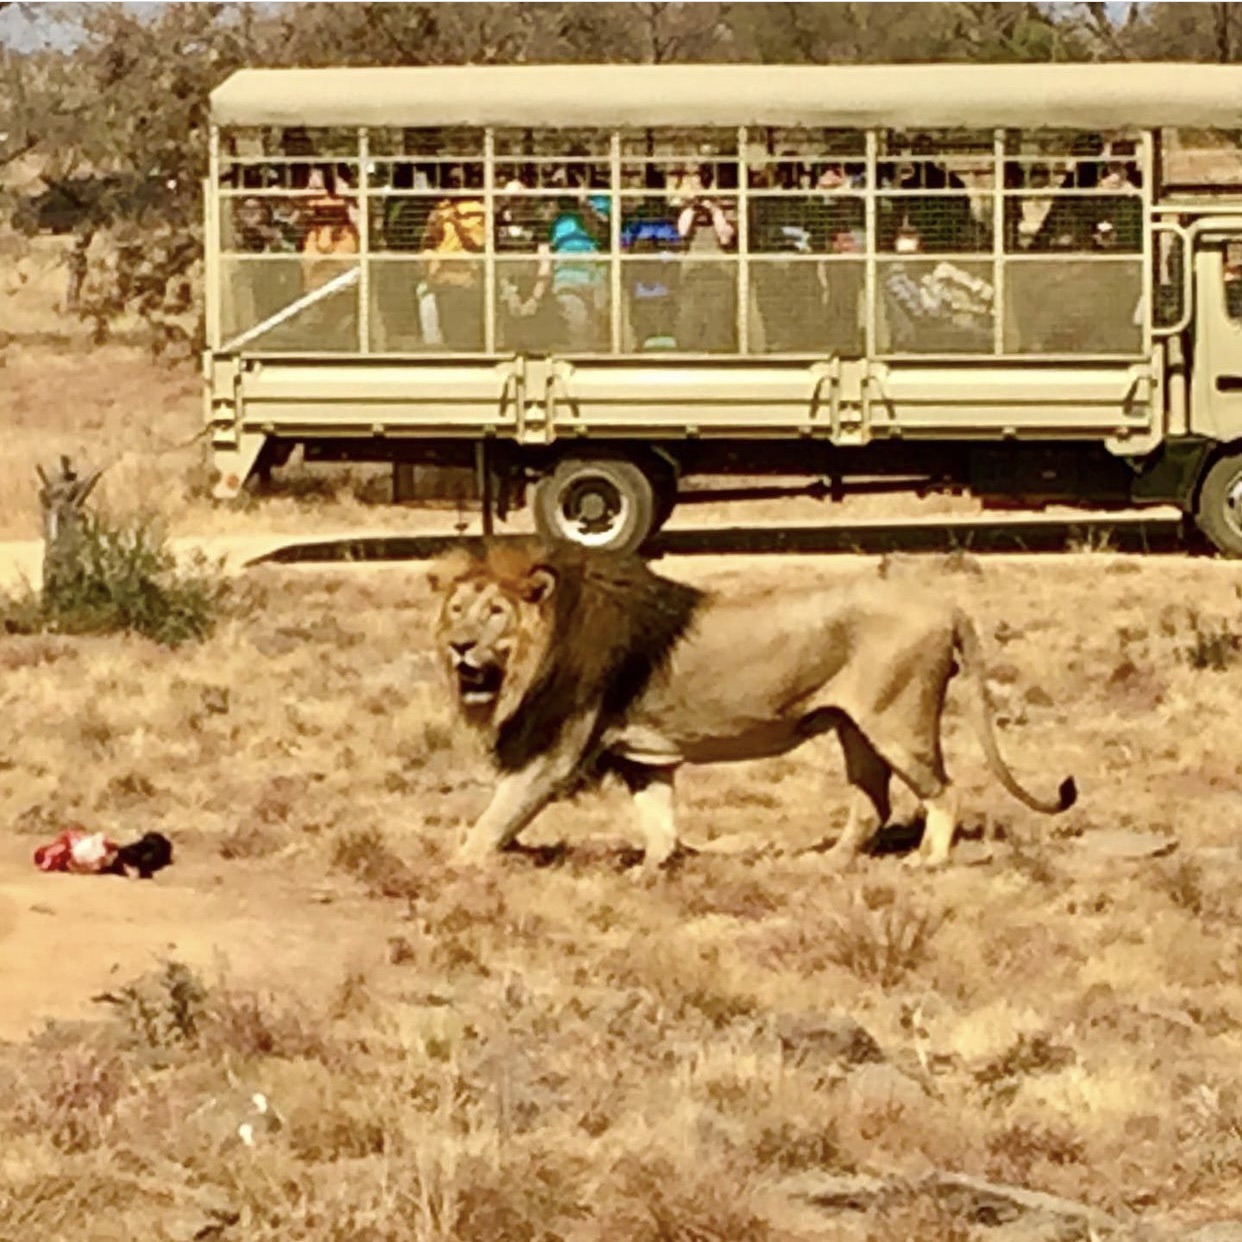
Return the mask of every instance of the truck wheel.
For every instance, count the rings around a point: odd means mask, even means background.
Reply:
[[[537,529],[545,539],[572,542],[588,548],[634,552],[656,530],[657,505],[654,486],[647,473],[631,461],[618,458],[567,458],[558,463],[551,473],[537,483],[534,498],[534,516]]]
[[[679,497],[679,485],[675,475],[668,471],[656,476],[652,479],[655,495],[655,516],[653,526],[653,532],[663,528],[675,510]]]
[[[1196,521],[1200,530],[1222,555],[1231,558],[1242,558],[1242,453],[1234,453],[1218,459],[1208,471],[1201,487],[1196,509]]]

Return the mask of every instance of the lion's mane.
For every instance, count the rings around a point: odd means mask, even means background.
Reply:
[[[589,761],[598,740],[608,726],[620,720],[666,663],[673,648],[690,627],[705,594],[694,587],[659,577],[638,555],[587,551],[568,544],[530,552],[532,568],[544,566],[555,575],[556,585],[549,599],[540,606],[547,628],[545,641],[530,682],[513,710],[498,725],[491,749],[500,770],[516,771],[556,746],[566,722],[598,710],[594,734],[583,758]]]

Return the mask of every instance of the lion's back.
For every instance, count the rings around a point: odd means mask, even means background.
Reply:
[[[881,581],[710,598],[672,652],[667,667],[636,707],[636,721],[702,730],[734,722],[734,727],[796,715],[814,706],[835,706],[847,711],[873,699],[877,687],[942,665],[952,646],[954,611],[952,604],[936,591]]]

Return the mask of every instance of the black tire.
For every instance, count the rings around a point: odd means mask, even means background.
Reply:
[[[621,458],[572,457],[561,460],[551,473],[540,479],[535,488],[533,511],[536,527],[543,538],[602,550],[633,551],[642,546],[658,527],[656,490],[649,475],[634,462]]]
[[[1203,534],[1222,555],[1229,558],[1242,558],[1242,453],[1235,452],[1222,457],[1211,466],[1203,480],[1196,507],[1196,523]]]
[[[679,487],[676,475],[670,470],[662,470],[653,475],[653,484],[655,492],[655,515],[653,527],[653,533],[663,528],[675,510],[679,497]]]

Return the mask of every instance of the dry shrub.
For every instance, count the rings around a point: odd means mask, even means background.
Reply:
[[[0,643],[0,670],[11,671],[26,668],[39,668],[49,666],[65,659],[76,659],[79,650],[70,640],[43,635],[28,636],[8,635]]]
[[[118,1018],[138,1045],[150,1048],[165,1048],[196,1043],[207,1016],[207,990],[198,975],[183,963],[170,959],[157,971],[98,999],[114,1006]]]
[[[1023,1032],[1007,1050],[975,1073],[975,1080],[984,1090],[989,1099],[1010,1098],[1016,1094],[1024,1078],[1043,1073],[1054,1073],[1076,1063],[1077,1058],[1073,1049],[1056,1043],[1044,1034],[1028,1035]]]
[[[258,823],[268,826],[284,824],[306,799],[307,787],[304,779],[285,775],[275,775],[265,782],[256,798],[252,813]]]
[[[345,1104],[316,1102],[290,1119],[288,1141],[291,1152],[297,1159],[306,1163],[325,1163],[340,1160],[358,1159],[385,1154],[390,1149],[390,1139],[383,1121],[374,1114],[371,1107],[358,1102]]]
[[[1193,608],[1189,610],[1190,642],[1179,653],[1191,668],[1197,670],[1223,671],[1230,667],[1242,654],[1242,634],[1235,631],[1227,619],[1210,620],[1203,617],[1198,610]]]
[[[335,840],[332,852],[332,865],[359,880],[373,896],[412,900],[421,893],[423,885],[407,863],[388,847],[383,833],[377,827],[362,829],[352,829],[342,832]]]
[[[682,918],[697,918],[713,914],[723,915],[741,920],[759,922],[781,908],[782,901],[770,875],[757,871],[749,864],[734,860],[709,860],[701,858],[671,875],[666,890],[671,900],[676,903]]]
[[[1042,976],[1052,961],[1061,964],[1068,970],[1085,960],[1082,951],[1069,940],[1061,927],[1049,921],[1025,920],[1021,922],[994,925],[980,947],[986,967],[997,977],[1019,980]]]
[[[10,829],[14,834],[53,837],[67,826],[66,817],[67,806],[62,802],[51,803],[38,802],[27,806],[12,819]]]
[[[452,934],[468,931],[484,923],[502,927],[512,916],[501,874],[494,868],[483,874],[447,874],[419,905],[419,913],[435,931]]]
[[[68,1153],[80,1152],[104,1145],[108,1140],[118,1104],[123,1096],[129,1076],[124,1062],[118,1057],[83,1048],[66,1048],[58,1055],[45,1061],[33,1080],[23,1084],[22,1096],[14,1111],[14,1119],[19,1127],[42,1135],[58,1150]]]
[[[286,1060],[305,1059],[328,1061],[331,1057],[332,1043],[324,1021],[299,1007],[278,1004],[274,997],[253,992],[222,989],[211,1001],[209,1022],[204,1026],[203,1043],[215,1052],[232,1052],[245,1059],[272,1057]]]
[[[987,1175],[998,1180],[1024,1186],[1031,1185],[1032,1176],[1042,1164],[1065,1166],[1083,1163],[1086,1156],[1084,1144],[1079,1136],[1067,1126],[1058,1125],[1048,1126],[1032,1121],[1015,1121],[989,1137],[987,1144]]]
[[[1152,867],[1150,874],[1153,887],[1173,904],[1197,919],[1208,921],[1228,919],[1233,916],[1236,905],[1218,883],[1209,878],[1201,864],[1192,858],[1182,855]]]
[[[696,1157],[677,1164],[666,1157],[631,1157],[619,1162],[605,1191],[609,1199],[602,1209],[597,1236],[629,1242],[766,1242],[773,1236],[770,1224],[751,1205],[744,1171],[728,1163],[712,1163]]]
[[[829,1170],[842,1168],[847,1162],[843,1157],[836,1125],[808,1125],[800,1119],[787,1118],[773,1124],[764,1126],[755,1138],[751,1150],[756,1162],[762,1167],[773,1166],[784,1174],[807,1169]]]
[[[831,919],[827,928],[827,950],[831,959],[864,981],[887,987],[894,986],[928,961],[935,935],[947,916],[921,907],[908,892],[900,893],[889,886],[864,886],[851,892],[845,911]]]
[[[723,1028],[756,1012],[757,1002],[754,997],[712,986],[693,987],[682,996],[682,1007],[698,1011],[714,1028]]]
[[[197,1049],[217,1053],[234,1053],[249,1059],[264,1057],[328,1060],[331,1046],[322,1021],[298,1006],[277,1004],[274,998],[220,984],[210,991],[195,971],[179,962],[169,961],[158,971],[99,998],[112,1006],[130,1041],[146,1049]]]
[[[614,988],[636,984],[654,996],[675,1019],[698,1018],[707,1020],[714,1028],[723,1028],[737,1020],[754,1014],[760,1008],[757,997],[732,977],[727,963],[722,961],[721,946],[711,944],[660,941],[651,944],[650,948],[636,941],[605,960],[605,976]]]
[[[1060,876],[1052,851],[1045,836],[1010,833],[1009,838],[1008,862],[1014,871],[1033,884],[1048,887],[1058,883]]]
[[[1182,1152],[1193,1153],[1195,1168],[1195,1184],[1201,1186],[1215,1184],[1235,1185],[1242,1174],[1242,1101],[1237,1088],[1232,1085],[1220,1087],[1202,1083],[1190,1091],[1186,1119],[1180,1128],[1179,1138]]]
[[[1164,701],[1167,691],[1164,681],[1150,667],[1137,665],[1129,656],[1122,658],[1114,667],[1105,682],[1106,693],[1122,707],[1135,713],[1154,710]]]
[[[429,1242],[558,1242],[569,1234],[575,1224],[589,1217],[589,1163],[585,1157],[569,1151],[511,1142],[496,1148],[493,1133],[475,1133],[460,1140],[437,1137],[417,1146],[417,1204],[413,1232],[401,1235]],[[490,1150],[485,1154],[477,1150],[481,1138]]]
[[[29,1242],[34,1239],[60,1242],[61,1238],[88,1240],[137,1236],[117,1226],[118,1209],[143,1198],[145,1190],[135,1184],[138,1179],[119,1170],[117,1162],[98,1155],[92,1160],[74,1159],[72,1176],[66,1175],[65,1161],[58,1159],[42,1172],[0,1179],[0,1241],[5,1242]]]
[[[284,1160],[280,1163],[277,1177],[260,1161],[243,1160],[226,1169],[230,1208],[203,1213],[214,1219],[195,1232],[160,1236],[252,1242],[344,1242],[450,1242],[452,1234],[409,1227],[416,1210],[413,1170],[386,1166],[383,1174],[371,1171],[374,1161],[354,1161],[337,1165]]]

